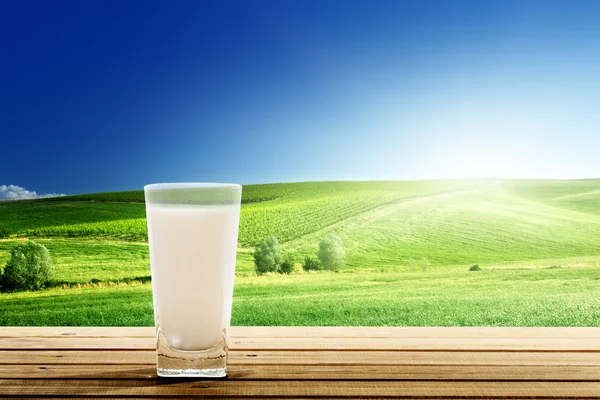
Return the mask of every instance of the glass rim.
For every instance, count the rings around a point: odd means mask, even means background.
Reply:
[[[224,183],[202,182],[172,182],[168,183],[157,183],[149,184],[144,186],[144,190],[165,190],[188,189],[211,189],[238,190],[242,190],[242,185],[233,183]]]

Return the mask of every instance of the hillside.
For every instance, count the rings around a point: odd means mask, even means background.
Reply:
[[[456,190],[469,189],[486,183],[478,180],[453,181],[371,182],[312,182],[283,184],[249,185],[243,188],[243,202],[240,225],[239,242],[241,246],[253,246],[265,236],[274,234],[283,242],[317,231],[334,223],[385,204],[409,198]],[[62,197],[45,200],[21,201],[0,203],[0,213],[3,227],[16,237],[50,237],[54,236],[75,237],[111,237],[132,240],[147,240],[143,191],[130,192],[104,193]]]
[[[363,182],[311,182],[244,186],[233,323],[247,324],[320,325],[368,324],[453,325],[600,325],[600,280],[600,180],[558,181],[515,180],[459,180],[453,181]],[[150,325],[152,319],[145,214],[142,191],[115,193],[105,193],[21,202],[0,202],[0,231],[7,230],[11,237],[0,240],[0,266],[5,263],[15,242],[34,237],[50,249],[58,271],[51,288],[35,293],[0,293],[0,324],[100,325]],[[296,252],[299,260],[315,253],[320,238],[332,231],[342,238],[347,250],[347,267],[340,273],[304,273],[299,266],[293,275],[254,277],[251,249],[261,238],[275,233],[287,250]],[[468,272],[469,265],[479,264],[484,271],[477,273]],[[118,308],[123,302],[130,304],[127,313]]]
[[[375,209],[347,219],[305,237],[293,241],[288,244],[302,252],[308,252],[326,232],[332,231],[339,235],[345,243],[349,253],[348,264],[354,267],[392,268],[423,263],[430,265],[453,265],[483,263],[496,263],[579,256],[600,255],[600,210],[593,205],[600,203],[600,193],[595,188],[600,186],[598,180],[573,185],[569,182],[551,184],[554,190],[542,190],[548,186],[536,187],[535,197],[530,196],[531,187],[519,182],[509,181],[473,189],[419,197],[383,205]],[[586,199],[578,203],[573,200],[566,203],[565,199]],[[594,192],[595,204],[588,200]],[[527,196],[522,196],[519,190],[524,192]]]

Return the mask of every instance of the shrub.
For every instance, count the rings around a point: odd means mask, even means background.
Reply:
[[[287,252],[289,253],[284,254],[283,261],[278,271],[280,273],[285,274],[289,274],[293,272],[295,268],[295,257],[293,253]]]
[[[478,264],[476,264],[472,266],[469,269],[469,271],[480,271],[481,269]]]
[[[284,261],[281,249],[277,239],[273,236],[271,236],[262,240],[256,248],[253,255],[254,257],[255,269],[258,276],[268,272],[275,272],[279,270]]]
[[[302,268],[306,271],[316,270],[320,270],[321,266],[318,260],[312,257],[308,256],[304,259],[304,263],[302,264]]]
[[[11,256],[5,267],[2,277],[2,288],[10,290],[37,290],[44,286],[54,274],[54,266],[51,258],[49,252],[46,247],[33,241],[28,241],[14,247],[11,252]]]
[[[10,230],[6,228],[0,228],[0,238],[8,238],[10,235]]]
[[[319,246],[318,257],[323,267],[329,270],[337,270],[345,265],[345,251],[344,246],[340,238],[334,234],[330,234],[321,240]]]

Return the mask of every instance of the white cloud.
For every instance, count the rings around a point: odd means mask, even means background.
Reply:
[[[14,185],[0,185],[0,200],[8,200],[31,199],[39,198],[56,197],[63,196],[66,194],[59,194],[55,193],[43,194],[39,195],[34,191],[30,191],[22,187]]]

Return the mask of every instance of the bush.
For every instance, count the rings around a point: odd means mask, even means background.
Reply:
[[[302,267],[305,271],[317,270],[321,270],[321,266],[318,260],[312,257],[307,256],[304,260],[304,264],[303,262]]]
[[[51,258],[49,252],[46,247],[33,241],[28,241],[14,247],[11,252],[11,256],[5,267],[1,280],[1,284],[4,289],[13,290],[38,290],[46,284],[54,274],[54,266]]]
[[[469,269],[469,271],[480,271],[481,269],[478,264],[476,264],[472,266]]]
[[[331,234],[322,239],[319,245],[318,257],[323,267],[329,270],[337,270],[343,267],[345,263],[345,251],[344,246],[340,238],[334,234]]]
[[[293,272],[295,268],[295,257],[293,253],[286,253],[283,258],[284,260],[279,269],[278,272],[284,274],[289,274]]]
[[[10,235],[10,230],[6,228],[0,228],[0,238],[8,238]]]
[[[273,236],[271,236],[262,240],[256,248],[253,255],[254,256],[255,268],[257,275],[261,275],[268,272],[275,272],[279,270],[284,261],[281,249],[277,239]]]

